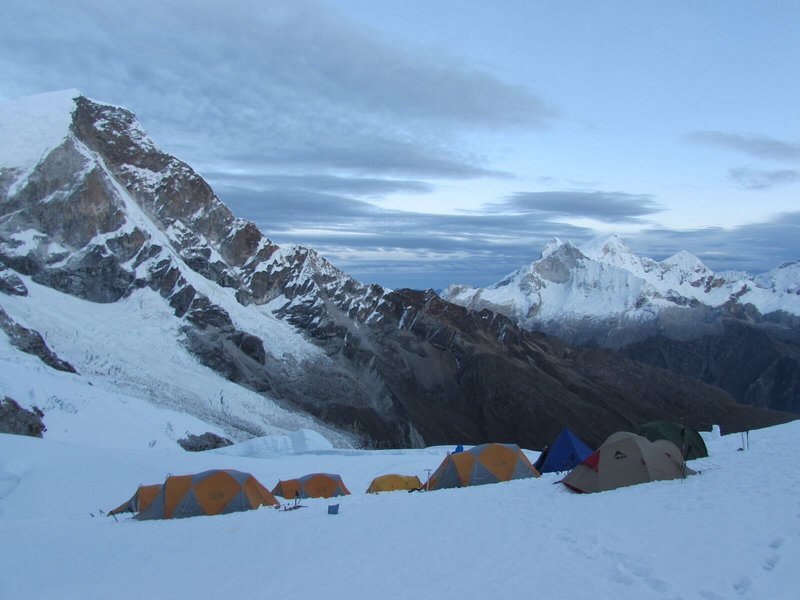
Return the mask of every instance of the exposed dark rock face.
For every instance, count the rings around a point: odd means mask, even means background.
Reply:
[[[77,372],[73,366],[58,357],[47,345],[42,336],[38,332],[20,325],[10,318],[4,310],[0,306],[0,327],[5,333],[13,345],[22,351],[40,358],[44,363],[53,368],[58,370],[73,373]]]
[[[698,306],[687,309],[664,310],[653,322],[640,323],[618,319],[586,323],[564,322],[544,329],[547,333],[561,337],[574,344],[615,349],[628,358],[669,370],[677,374],[689,376],[724,390],[740,403],[783,411],[800,413],[800,318],[779,311],[763,316],[751,305],[731,303],[717,308]]]
[[[27,410],[19,406],[17,402],[11,398],[5,397],[0,403],[0,433],[22,435],[41,438],[46,429],[42,419],[45,415],[42,411],[35,407],[31,410]]]
[[[447,303],[434,294],[403,290],[385,295],[374,314],[360,327],[353,327],[336,336],[329,336],[330,327],[310,330],[330,352],[334,352],[365,374],[382,384],[387,404],[380,414],[394,414],[397,422],[408,421],[427,444],[443,444],[458,440],[468,444],[500,439],[534,447],[552,440],[566,423],[590,443],[600,443],[612,431],[637,429],[645,421],[660,419],[679,419],[701,429],[718,422],[728,431],[750,428],[756,418],[762,423],[790,420],[790,416],[773,413],[762,415],[761,411],[733,405],[728,394],[686,378],[678,378],[669,372],[622,359],[612,351],[596,349],[573,349],[557,339],[519,329],[508,319],[485,310],[479,314]],[[295,304],[290,319],[305,322],[315,321],[301,304]],[[409,436],[391,441],[411,443]]]
[[[28,290],[19,276],[0,265],[0,292],[7,295],[24,296],[28,296]]]
[[[114,302],[140,289],[150,289],[167,301],[180,321],[183,342],[202,363],[232,380],[354,434],[367,446],[415,446],[438,443],[504,441],[535,448],[547,443],[566,425],[594,444],[616,429],[635,429],[642,422],[663,418],[679,419],[699,427],[716,423],[735,430],[789,419],[785,414],[739,409],[725,392],[653,367],[623,359],[609,350],[576,350],[553,338],[520,329],[509,319],[488,311],[472,312],[444,301],[432,292],[392,291],[354,281],[309,248],[277,248],[252,224],[236,218],[189,166],[157,149],[128,111],[78,98],[70,136],[42,162],[12,196],[0,185],[0,261],[45,285],[94,302]],[[218,298],[234,298],[240,305],[261,307],[289,323],[323,351],[316,357],[299,362],[275,352],[257,336],[236,326],[231,315],[236,307]],[[229,290],[212,301],[207,295],[210,282]],[[14,236],[29,231],[26,246]]]
[[[215,449],[232,445],[232,441],[211,432],[207,432],[201,435],[188,434],[186,438],[179,439],[178,444],[185,450],[191,452],[200,452]]]
[[[750,405],[800,413],[800,329],[765,323],[760,324],[729,318],[721,321],[721,331],[716,335],[709,335],[689,340],[677,340],[661,336],[654,337],[624,348],[622,352],[639,361],[692,377],[725,390],[739,402]]]

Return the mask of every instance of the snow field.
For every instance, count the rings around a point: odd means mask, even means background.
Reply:
[[[146,448],[158,444],[172,446],[188,432],[199,434],[210,431],[238,441],[249,437],[226,424],[238,421],[254,424],[266,434],[284,434],[301,429],[314,429],[340,446],[349,446],[349,439],[305,415],[286,410],[272,400],[231,382],[199,363],[181,344],[180,323],[164,299],[147,288],[115,303],[105,304],[86,301],[49,289],[23,277],[30,296],[3,296],[2,307],[15,321],[42,334],[51,350],[75,367],[79,375],[58,372],[48,367],[37,358],[20,352],[10,345],[5,335],[0,334],[0,394],[7,395],[26,407],[37,405],[44,411],[48,438],[75,441],[95,438],[85,433],[93,428],[105,433],[102,446]]]
[[[156,450],[116,450],[0,435],[0,499],[0,561],[6,573],[0,581],[0,598],[138,598],[142,596],[212,598],[241,596],[339,598],[532,598],[795,599],[800,578],[796,561],[800,553],[800,506],[795,460],[800,425],[793,423],[750,433],[750,449],[741,452],[739,435],[707,440],[712,457],[691,462],[702,473],[684,480],[651,483],[592,495],[575,495],[555,483],[559,475],[470,488],[420,493],[364,494],[372,477],[389,472],[426,476],[426,469],[435,469],[449,448],[400,451],[320,450],[296,454],[247,456]],[[268,509],[222,516],[146,522],[90,516],[125,501],[140,483],[161,482],[167,471],[177,475],[211,468],[234,468],[251,472],[270,489],[278,480],[318,471],[341,473],[353,496],[326,500],[303,500],[304,509],[286,512]],[[327,515],[328,504],[340,503],[339,515]]]

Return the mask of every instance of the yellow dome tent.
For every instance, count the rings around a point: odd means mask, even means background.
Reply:
[[[395,474],[388,474],[374,478],[366,492],[369,493],[375,493],[402,490],[418,490],[422,488],[422,484],[417,476],[407,476]]]

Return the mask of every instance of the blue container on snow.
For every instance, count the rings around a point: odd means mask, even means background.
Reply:
[[[329,505],[328,508],[328,514],[338,514],[339,504],[334,504],[336,505]]]

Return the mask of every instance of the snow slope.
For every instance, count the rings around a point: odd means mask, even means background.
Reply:
[[[79,91],[73,89],[42,94],[0,103],[0,141],[0,168],[28,169],[33,166],[50,151],[59,145],[68,136],[76,97],[81,96]]]
[[[199,434],[210,431],[238,441],[254,435],[288,434],[299,429],[314,429],[338,446],[350,447],[349,438],[323,425],[307,415],[282,408],[276,401],[229,381],[197,361],[181,343],[180,323],[165,300],[145,288],[115,303],[93,303],[39,285],[23,276],[28,296],[0,296],[2,307],[15,321],[42,334],[50,348],[76,368],[78,375],[55,371],[36,358],[12,347],[4,333],[0,332],[0,397],[9,396],[28,409],[35,405],[44,411],[48,439],[76,442],[93,439],[110,448],[144,448],[167,445],[177,447],[177,441],[188,433]],[[236,320],[247,322],[269,345],[271,351],[282,351],[284,356],[300,356],[317,350],[310,345],[293,343],[300,338],[289,325],[259,311],[257,306],[246,307],[230,302]]]
[[[711,457],[691,463],[702,473],[682,481],[656,482],[593,495],[575,495],[556,483],[558,475],[480,487],[421,493],[364,494],[372,477],[391,472],[426,476],[426,469],[436,468],[448,449],[364,451],[322,449],[300,453],[265,451],[247,451],[245,456],[217,453],[192,454],[163,449],[119,450],[0,434],[0,560],[0,598],[35,600],[57,598],[105,599],[269,597],[463,599],[467,598],[676,599],[718,600],[731,598],[785,600],[796,598],[800,577],[800,501],[795,494],[800,482],[795,459],[800,422],[751,432],[749,449],[739,453],[741,436],[706,437]],[[289,512],[267,509],[223,516],[155,522],[117,521],[99,514],[128,499],[139,483],[161,482],[167,473],[182,474],[211,468],[233,468],[251,472],[268,487],[285,478],[316,471],[339,472],[354,494],[334,501],[340,505],[339,515],[326,514],[331,500],[305,500],[303,509]]]

